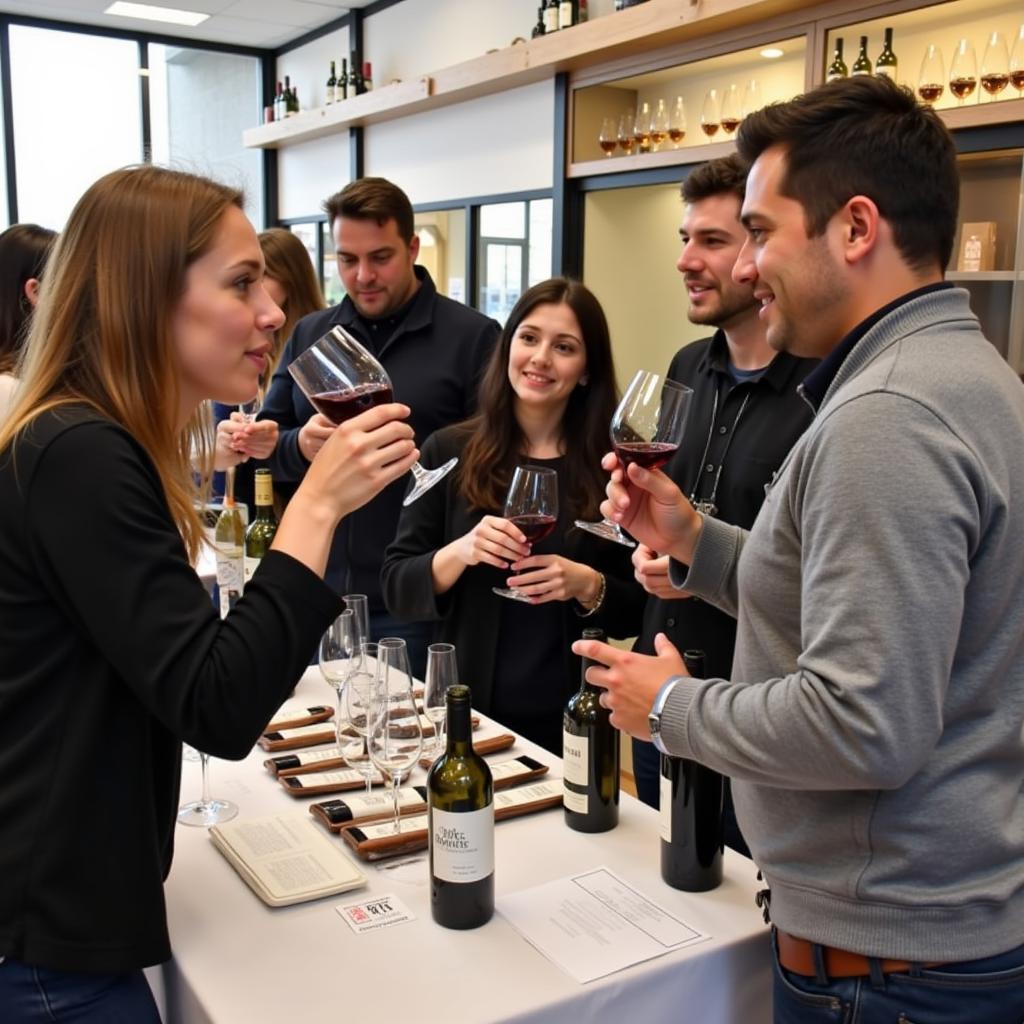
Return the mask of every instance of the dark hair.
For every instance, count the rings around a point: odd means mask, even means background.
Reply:
[[[808,237],[820,236],[835,213],[855,194],[869,197],[892,228],[895,244],[906,263],[917,271],[936,263],[944,270],[949,260],[955,239],[959,198],[959,178],[953,139],[932,107],[919,105],[910,91],[882,77],[859,76],[823,85],[788,102],[772,104],[744,118],[736,141],[740,156],[751,165],[769,147],[782,146],[786,152],[786,168],[781,193],[803,205]]]
[[[694,169],[681,184],[681,194],[685,203],[692,204],[713,196],[729,193],[734,195],[742,201],[744,197],[748,165],[735,154],[709,161]]]
[[[414,233],[414,213],[408,197],[400,188],[384,178],[376,177],[363,177],[352,182],[326,200],[323,207],[328,216],[328,223],[331,227],[337,217],[374,221],[381,227],[390,219],[395,220],[399,236],[409,245]]]
[[[58,233],[35,224],[15,224],[0,234],[0,372],[10,372],[14,367],[26,332],[32,309],[24,290],[27,280],[42,278],[45,264]]]
[[[599,461],[609,447],[609,427],[618,399],[610,337],[606,317],[596,297],[583,284],[564,278],[554,278],[532,286],[521,296],[510,313],[482,377],[478,400],[479,412],[462,426],[470,435],[457,471],[460,491],[472,507],[488,512],[500,512],[515,466],[522,461],[526,441],[514,413],[513,393],[507,373],[512,339],[524,318],[541,304],[566,304],[571,308],[580,325],[586,353],[586,385],[578,385],[571,394],[563,416],[562,433],[567,459],[565,465],[565,489],[570,518],[596,518],[607,480]]]

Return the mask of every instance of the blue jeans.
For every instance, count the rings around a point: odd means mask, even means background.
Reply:
[[[384,637],[398,637],[406,640],[411,670],[416,679],[424,680],[426,668],[427,646],[433,641],[434,624],[429,622],[409,622],[396,619],[386,612],[371,612],[369,625],[371,639],[377,641]]]
[[[881,976],[876,986],[870,977],[830,979],[826,984],[783,970],[774,954],[774,1024],[903,1024],[1020,1024],[1024,1019],[1024,945],[992,957]]]
[[[0,1018],[6,1024],[72,1024],[160,1024],[160,1017],[150,989],[141,970],[120,974],[91,974],[56,971],[29,966],[9,958],[0,958]]]

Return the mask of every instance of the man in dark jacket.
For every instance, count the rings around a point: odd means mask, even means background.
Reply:
[[[708,162],[693,172],[681,186],[686,208],[680,231],[682,249],[677,265],[687,289],[690,322],[718,328],[713,336],[683,347],[672,360],[667,376],[694,389],[686,442],[665,471],[705,513],[749,529],[764,499],[764,486],[812,419],[811,410],[795,389],[817,362],[774,351],[767,342],[751,286],[734,282],[730,273],[747,233],[739,220],[746,170],[734,156]],[[732,617],[697,598],[680,593],[668,581],[668,559],[640,543],[632,556],[636,575],[649,594],[637,650],[653,654],[655,634],[663,631],[679,649],[703,649],[709,676],[730,677],[737,624]],[[651,743],[633,740],[634,771],[639,797],[656,808],[659,801],[659,755]],[[735,822],[731,796],[726,788],[725,842],[743,854],[750,854]]]
[[[278,446],[268,462],[276,484],[295,487],[336,425],[315,410],[287,371],[288,364],[334,326],[341,325],[367,347],[383,365],[392,381],[395,398],[413,409],[409,420],[421,445],[433,431],[466,418],[474,410],[479,376],[501,329],[497,323],[478,312],[439,294],[425,269],[415,265],[419,250],[412,207],[404,191],[382,178],[360,178],[324,202],[336,248],[339,275],[348,295],[339,305],[303,318],[289,339],[265,401],[261,417],[276,420],[280,430]],[[384,550],[394,536],[408,479],[391,485],[356,514],[345,518],[334,537],[326,578],[340,593],[361,592],[369,596],[371,636],[398,635],[407,639],[414,673],[422,676],[430,627],[420,623],[399,623],[386,614],[379,579]]]

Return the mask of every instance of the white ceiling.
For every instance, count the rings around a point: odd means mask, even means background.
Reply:
[[[138,0],[156,6],[174,7],[211,14],[206,21],[195,27],[176,25],[103,14],[112,0],[32,0],[26,3],[15,0],[0,0],[0,12],[126,30],[132,30],[251,47],[274,48],[336,19],[353,9],[368,6],[373,0]]]

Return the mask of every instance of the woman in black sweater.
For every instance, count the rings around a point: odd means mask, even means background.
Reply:
[[[140,969],[170,957],[162,884],[170,867],[183,740],[212,755],[241,759],[298,680],[319,637],[342,604],[321,579],[333,531],[340,519],[408,470],[416,455],[402,405],[382,406],[340,426],[317,456],[283,518],[270,551],[230,615],[220,622],[191,563],[202,540],[190,467],[204,399],[236,403],[252,396],[282,315],[263,287],[263,256],[238,192],[204,179],[152,166],[115,171],[90,187],[75,208],[53,254],[29,337],[17,401],[0,431],[0,880],[0,1005],[4,1021],[157,1021],[156,1010]]]
[[[411,620],[440,620],[436,636],[456,645],[461,680],[472,687],[474,706],[555,753],[562,753],[561,714],[570,692],[579,685],[579,663],[568,647],[586,625],[600,626],[616,638],[635,634],[645,599],[633,577],[629,550],[572,527],[575,518],[596,518],[605,483],[599,461],[609,446],[609,424],[618,399],[607,322],[596,298],[580,283],[558,278],[530,287],[513,308],[481,382],[478,416],[435,433],[423,447],[423,465],[430,467],[458,455],[460,465],[444,481],[403,511],[396,538],[387,550],[381,580],[390,613]],[[551,466],[559,476],[559,518],[554,533],[530,549],[523,534],[503,515],[504,498],[516,465]],[[516,586],[533,599],[527,604],[493,595],[492,586]]]

